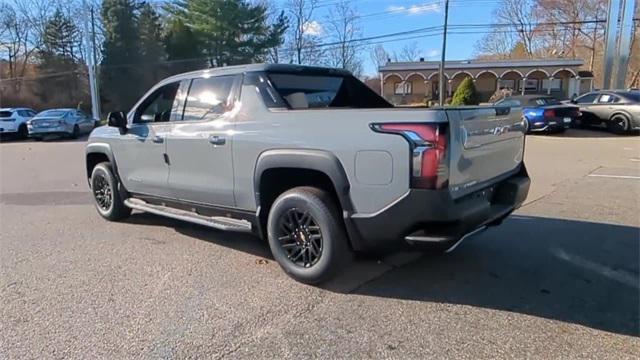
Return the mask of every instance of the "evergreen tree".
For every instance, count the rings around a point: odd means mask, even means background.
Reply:
[[[81,36],[79,30],[70,17],[66,15],[58,8],[51,17],[44,22],[44,29],[41,40],[42,48],[38,53],[39,63],[38,69],[45,77],[38,81],[36,93],[43,102],[52,104],[56,106],[76,106],[82,97],[82,80],[78,72],[80,65],[80,58]]]
[[[75,60],[79,57],[81,41],[79,30],[70,18],[64,15],[60,9],[57,9],[49,20],[45,21],[42,41],[43,47],[42,56],[53,55],[64,58]]]
[[[160,62],[165,60],[166,56],[162,40],[162,30],[159,15],[149,3],[146,3],[141,6],[138,22],[139,42],[140,57],[139,61],[144,65],[145,69],[142,78],[141,87],[148,88],[152,86],[161,79],[165,77],[166,72],[164,68],[164,64]]]
[[[138,16],[137,12],[138,4],[133,0],[104,0],[102,6],[102,15],[104,31],[103,56],[100,72],[100,78],[101,95],[105,98],[104,111],[127,110],[139,97],[142,91],[146,90],[141,87],[139,74],[144,70],[139,64],[141,57],[139,43]]]
[[[168,64],[168,70],[170,74],[176,74],[188,71],[199,69],[206,67],[206,61],[203,60],[203,52],[199,41],[191,29],[185,25],[183,21],[178,18],[173,18],[169,22],[164,40],[164,44],[167,56]]]
[[[451,104],[455,106],[464,105],[474,105],[478,104],[477,96],[475,86],[471,78],[467,77],[462,82],[458,87],[455,92],[452,99]]]
[[[282,43],[282,37],[287,26],[286,17],[282,16],[273,24],[269,24],[266,5],[251,3],[245,0],[183,0],[167,8],[169,12],[193,31],[204,53],[209,59],[211,66],[220,66],[264,61],[270,49]]]
[[[157,62],[165,59],[165,52],[162,41],[162,29],[159,15],[149,3],[145,3],[141,8],[139,16],[138,25],[141,61],[146,63],[151,62]]]

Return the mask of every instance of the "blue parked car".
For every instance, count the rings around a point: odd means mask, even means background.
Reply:
[[[523,118],[527,132],[563,132],[573,124],[575,120],[581,116],[579,107],[563,103],[551,96],[535,95],[525,95],[521,96],[513,96],[504,98],[495,103],[501,105],[512,107],[522,107]]]

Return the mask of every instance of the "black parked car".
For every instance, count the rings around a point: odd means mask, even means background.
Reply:
[[[588,93],[573,100],[570,102],[578,105],[582,114],[579,120],[579,124],[585,126],[604,126],[611,131],[617,133],[624,133],[636,130],[640,130],[640,91],[634,90],[602,90]]]

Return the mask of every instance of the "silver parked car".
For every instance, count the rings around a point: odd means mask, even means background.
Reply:
[[[636,130],[640,130],[640,91],[634,90],[604,90],[587,93],[571,101],[571,102],[578,105],[582,114],[579,120],[581,126],[604,126],[611,131],[615,133],[624,133]]]
[[[46,136],[53,135],[69,137],[74,139],[82,134],[91,132],[95,126],[95,121],[88,115],[80,110],[64,108],[62,109],[52,109],[43,111],[39,113],[29,121],[27,123],[29,137],[36,139],[41,139]]]

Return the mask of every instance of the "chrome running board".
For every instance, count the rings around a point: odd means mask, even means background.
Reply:
[[[150,204],[142,200],[134,198],[124,200],[124,204],[129,208],[171,218],[188,222],[226,231],[247,232],[251,232],[252,228],[251,223],[245,220],[241,220],[225,217],[211,217],[198,214],[194,212],[177,209],[160,205]]]

